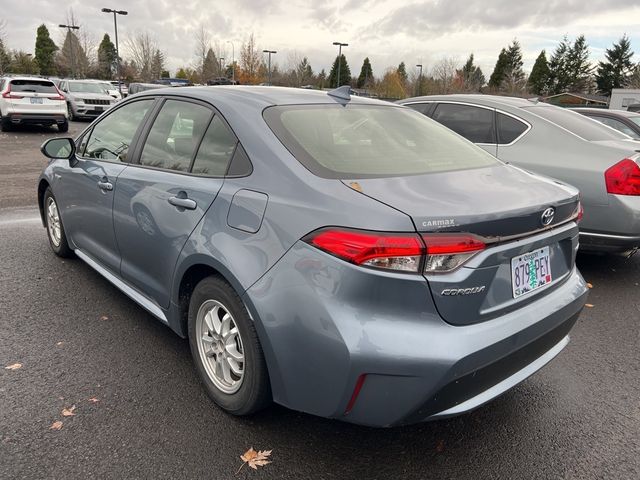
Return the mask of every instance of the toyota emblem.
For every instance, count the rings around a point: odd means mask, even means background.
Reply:
[[[553,221],[555,213],[555,209],[551,207],[549,208],[548,208],[542,213],[541,218],[541,222],[543,226],[547,226],[551,224]]]

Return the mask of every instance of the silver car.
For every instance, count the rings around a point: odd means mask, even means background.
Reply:
[[[579,188],[584,208],[584,217],[580,227],[580,241],[582,250],[613,252],[635,251],[640,245],[640,170],[639,161],[640,143],[617,131],[574,112],[547,104],[525,99],[484,95],[448,95],[411,98],[400,102],[428,116],[475,143],[502,161],[555,178]]]
[[[59,85],[59,89],[63,92],[66,100],[68,116],[69,120],[84,119],[88,118],[91,119],[96,118],[118,101],[107,93],[104,86],[100,83],[93,80],[62,80]]]

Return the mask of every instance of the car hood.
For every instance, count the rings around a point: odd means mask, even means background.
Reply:
[[[346,186],[403,212],[411,217],[418,231],[465,231],[488,237],[505,237],[523,234],[543,229],[541,214],[549,207],[555,207],[555,217],[550,226],[562,223],[573,216],[576,211],[579,194],[577,189],[554,180],[507,165],[499,165],[487,168],[401,177],[343,180]]]

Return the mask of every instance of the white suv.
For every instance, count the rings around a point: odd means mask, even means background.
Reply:
[[[48,125],[57,125],[59,132],[68,132],[67,108],[64,97],[51,80],[37,77],[16,77],[0,77],[0,124],[2,131],[9,131],[13,125],[33,124]]]

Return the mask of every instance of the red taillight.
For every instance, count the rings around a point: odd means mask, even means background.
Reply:
[[[583,219],[584,213],[584,209],[582,204],[580,200],[577,207],[576,222],[580,223],[579,222]]]
[[[624,195],[640,195],[640,166],[634,161],[627,158],[609,168],[605,173],[605,177],[607,192],[611,194]]]
[[[8,99],[20,99],[24,98],[24,96],[13,94],[11,92],[11,83],[9,83],[8,88],[6,92],[2,94],[2,97]]]
[[[62,93],[58,88],[54,86],[55,90],[56,88],[57,96],[53,97],[50,97],[51,100],[65,100],[65,98]]]
[[[355,385],[352,395],[349,401],[345,410],[344,415],[346,415],[351,412],[355,404],[359,394],[364,384],[366,378],[366,374],[361,374],[358,378]]]
[[[412,272],[419,272],[420,265],[425,249],[420,237],[416,234],[370,232],[337,228],[328,228],[312,233],[304,241],[322,250],[354,264],[379,268]]]
[[[423,234],[422,237],[426,245],[427,253],[424,269],[424,273],[440,273],[452,271],[468,261],[472,256],[486,248],[486,244],[479,238],[472,234],[458,233],[436,233],[432,234]]]

